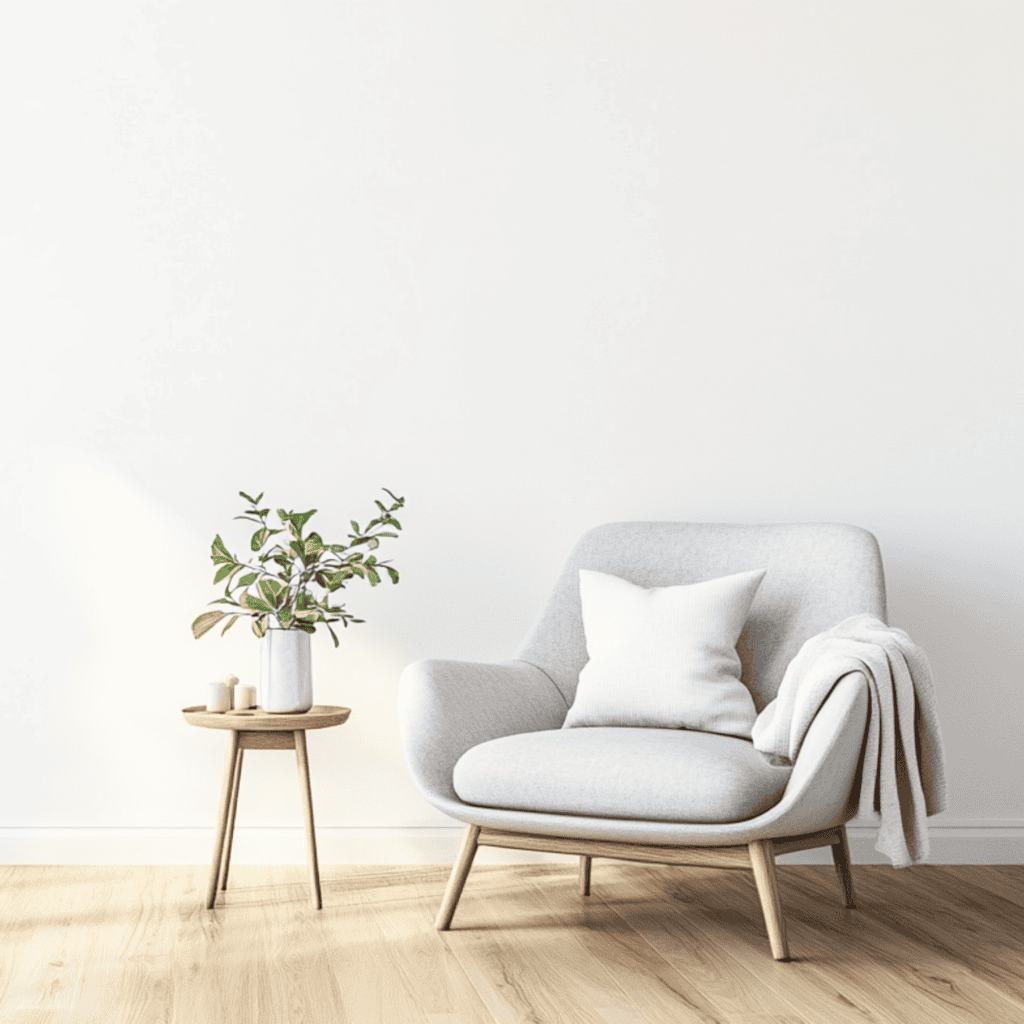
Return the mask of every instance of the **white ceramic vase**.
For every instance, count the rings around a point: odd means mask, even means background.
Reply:
[[[313,706],[312,687],[310,635],[301,630],[289,630],[270,628],[261,640],[261,656],[260,689],[258,703],[263,710],[270,713],[298,713],[307,711]]]

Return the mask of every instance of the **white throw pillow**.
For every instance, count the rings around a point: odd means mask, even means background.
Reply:
[[[579,570],[584,631],[590,659],[581,671],[576,696],[562,727],[611,726],[682,728],[749,738],[757,712],[751,695],[740,679],[741,663],[735,647],[766,569],[758,569],[694,584],[645,589],[615,576],[590,570]]]

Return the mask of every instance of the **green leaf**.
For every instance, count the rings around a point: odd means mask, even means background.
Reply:
[[[210,630],[222,619],[226,617],[227,613],[220,611],[210,611],[200,615],[192,622],[191,627],[194,638],[198,639]]]
[[[293,618],[291,611],[287,609],[281,609],[278,613],[278,618],[281,626],[286,629],[289,628],[292,622]]]
[[[321,536],[314,532],[306,539],[304,548],[305,554],[312,554],[324,550],[324,545]]]
[[[253,632],[257,637],[262,638],[267,632],[267,616],[260,616],[255,618],[254,619],[252,625]]]
[[[222,637],[232,625],[236,622],[239,617],[238,615],[235,615],[230,618],[221,631]]]
[[[328,623],[327,628],[333,640],[335,648],[339,648],[339,641],[337,636],[334,631]]]
[[[297,623],[294,628],[300,630],[309,634],[315,634],[315,625],[301,623]]]
[[[221,566],[216,573],[213,581],[215,584],[220,582],[226,578],[232,576],[244,567],[237,563],[229,563]]]
[[[399,581],[399,574],[397,570],[390,566],[386,566],[385,568],[389,575],[391,580],[392,584],[397,584]]]
[[[254,499],[243,491],[239,491],[239,495],[245,499],[253,505],[255,505],[258,503],[256,499]]]
[[[251,542],[251,550],[255,552],[260,550],[266,542],[270,535],[270,531],[268,527],[263,527],[252,535]]]
[[[386,532],[381,531],[376,534],[377,537],[382,537],[397,538],[398,534],[394,533]]]
[[[252,572],[241,577],[237,582],[238,585],[243,587],[248,586],[255,582],[258,577],[258,573]]]
[[[390,516],[386,521],[389,525],[393,525],[396,529],[401,530],[402,528],[400,524],[397,520]]]
[[[366,577],[363,566],[358,564],[352,564],[349,568],[352,573],[360,577],[365,579]]]
[[[219,555],[230,558],[231,556],[219,534],[216,535],[212,544],[212,550]]]
[[[273,607],[278,607],[281,602],[282,592],[284,588],[282,584],[276,580],[270,579],[261,579],[258,585],[259,589],[262,593],[265,600]]]
[[[357,522],[353,520],[349,522],[352,527],[353,531],[356,535],[360,535],[360,529]]]
[[[367,575],[372,586],[375,586],[381,582],[380,576],[373,568],[367,567]]]
[[[383,513],[386,515],[388,511],[382,502],[377,499],[374,499],[375,503],[381,511]]]
[[[282,509],[278,509],[278,516],[284,521],[288,522],[292,524],[300,537],[302,529],[311,517],[315,514],[317,510],[313,509],[303,513],[287,512]]]
[[[270,612],[272,609],[270,605],[261,599],[250,594],[243,595],[242,606],[248,609],[263,612]]]

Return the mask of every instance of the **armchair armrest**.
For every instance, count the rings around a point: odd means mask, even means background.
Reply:
[[[839,680],[816,714],[803,741],[782,800],[756,821],[770,828],[769,835],[789,835],[815,831],[844,823],[854,816],[859,795],[856,784],[860,774],[870,700],[867,680],[862,672],[851,672]]]
[[[398,696],[399,725],[406,762],[417,789],[434,806],[446,813],[463,806],[452,786],[453,767],[463,753],[477,744],[507,735],[560,728],[568,710],[565,700],[551,679],[540,669],[524,661],[481,663],[428,659],[409,664],[400,677]]]

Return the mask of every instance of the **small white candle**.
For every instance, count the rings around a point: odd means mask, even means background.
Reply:
[[[239,709],[243,710],[252,708],[256,706],[256,691],[254,686],[240,683],[235,686],[235,710]]]
[[[231,689],[226,683],[220,682],[208,683],[208,697],[206,709],[209,712],[223,713],[230,710],[231,702]]]

